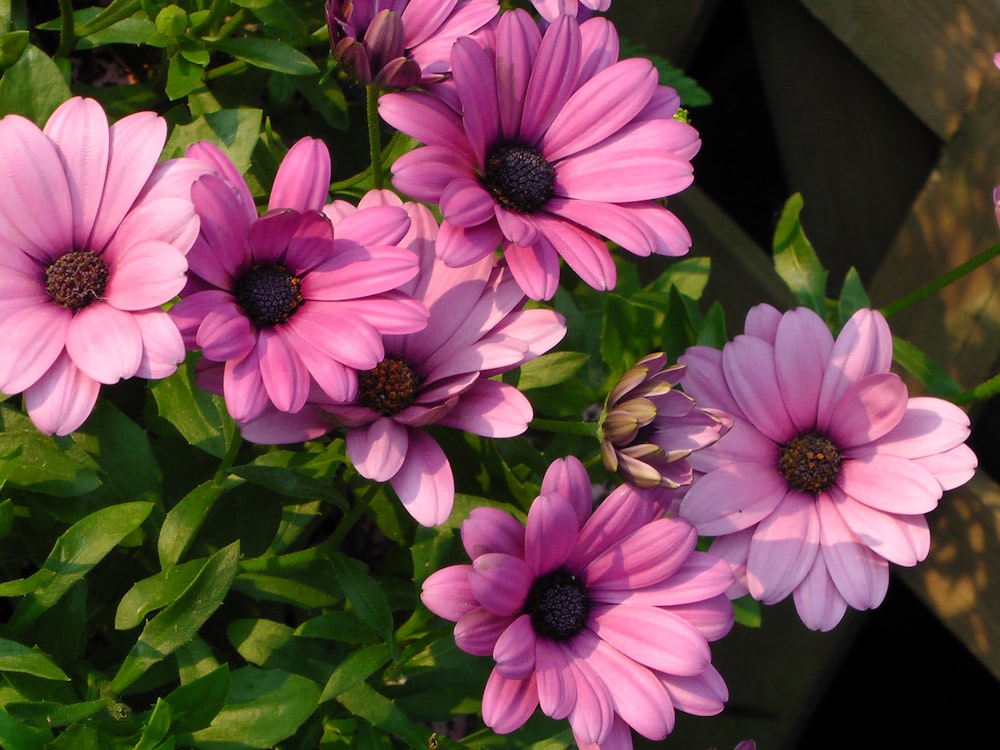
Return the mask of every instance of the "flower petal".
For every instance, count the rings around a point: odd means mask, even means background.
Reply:
[[[398,472],[406,456],[409,442],[408,430],[391,419],[383,417],[367,425],[352,428],[347,432],[346,441],[349,455],[353,464],[361,475],[371,480],[381,482],[389,480]]]
[[[454,501],[454,479],[448,459],[436,442],[422,431],[411,430],[406,460],[390,481],[404,507],[417,522],[425,526],[433,526],[443,523],[449,517]]]
[[[651,669],[673,675],[693,676],[701,673],[710,665],[711,655],[707,642],[700,632],[676,614],[657,607],[628,605],[601,605],[593,607],[587,625],[599,638],[608,643],[623,654]]]
[[[119,310],[104,302],[94,302],[76,312],[66,332],[66,350],[76,366],[91,378],[101,383],[112,384],[124,378],[130,378],[137,372],[142,358],[142,339],[139,327],[131,314]]]
[[[772,513],[760,521],[753,535],[747,561],[747,580],[750,594],[757,600],[769,605],[785,599],[794,590],[811,569],[819,546],[820,529],[813,496],[791,490]]]
[[[500,616],[511,616],[521,612],[534,579],[531,569],[525,561],[502,553],[487,553],[476,558],[472,563],[473,569],[469,579],[470,585],[478,601],[491,612]]]
[[[748,528],[763,519],[775,509],[788,492],[788,486],[774,467],[751,463],[741,463],[721,466],[700,477],[694,482],[681,503],[680,514],[696,526],[700,535],[717,536]]]
[[[39,431],[46,434],[67,435],[80,427],[89,416],[99,395],[100,384],[85,374],[75,365],[67,354],[63,353],[43,375],[24,391],[23,401],[29,416]]]
[[[468,581],[472,569],[471,565],[453,565],[433,572],[422,583],[420,598],[423,604],[433,613],[445,619],[456,622],[473,609],[479,606],[472,591]]]

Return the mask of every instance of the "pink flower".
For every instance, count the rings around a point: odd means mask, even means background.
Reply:
[[[690,461],[700,473],[681,502],[680,511],[705,536],[716,537],[710,549],[731,562],[743,581],[730,594],[748,593],[768,605],[792,595],[800,617],[810,629],[831,630],[849,607],[862,610],[879,606],[887,590],[889,562],[911,567],[928,555],[930,539],[925,514],[935,508],[944,491],[961,485],[972,477],[978,460],[964,442],[969,434],[969,419],[956,405],[933,397],[910,397],[903,381],[890,371],[893,338],[882,314],[864,308],[853,315],[835,340],[820,316],[803,307],[782,314],[766,304],[748,313],[745,331],[721,351],[699,346],[688,349],[678,360],[688,366],[684,387],[703,406],[714,406],[734,416],[734,426],[718,443],[693,455]]]
[[[675,387],[681,382],[685,369],[681,364],[665,368],[666,354],[654,353],[643,358],[624,374],[608,395],[599,425],[602,461],[609,471],[617,472],[626,482],[640,488],[659,487],[674,489],[690,484],[694,473],[688,458],[695,451],[713,444],[729,429],[731,421],[723,414],[697,408],[693,399]]]
[[[336,234],[329,218],[321,211],[328,192],[330,169],[329,153],[321,141],[304,137],[293,146],[279,168],[266,215],[258,217],[247,186],[223,153],[208,143],[197,144],[189,152],[217,169],[195,182],[190,193],[201,220],[201,232],[189,256],[191,276],[180,301],[170,311],[190,349],[201,349],[199,384],[208,391],[223,394],[230,414],[242,424],[261,416],[269,406],[283,412],[298,412],[315,390],[335,401],[349,401],[357,396],[357,370],[369,370],[384,358],[383,335],[414,332],[426,326],[426,308],[394,289],[418,273],[418,258],[413,252],[395,245],[409,229],[409,217],[400,207],[382,206],[363,211],[338,224]]]
[[[513,11],[500,16],[493,48],[460,38],[452,49],[453,87],[439,88],[440,98],[425,92],[396,92],[380,98],[380,114],[389,124],[426,144],[400,157],[392,166],[395,187],[419,200],[440,204],[443,220],[437,246],[438,257],[451,266],[463,266],[491,254],[501,244],[509,267],[528,297],[550,299],[558,286],[560,256],[588,284],[601,290],[614,287],[617,275],[605,238],[638,255],[683,255],[690,248],[690,238],[682,223],[656,200],[683,190],[693,181],[690,161],[701,145],[693,127],[673,119],[680,100],[674,90],[658,84],[658,73],[647,59],[618,60],[618,40],[613,26],[601,17],[579,24],[575,18],[561,15],[542,35],[526,11]]]
[[[510,437],[524,432],[533,415],[529,401],[513,387],[492,378],[542,354],[559,342],[566,332],[563,317],[544,309],[522,310],[525,298],[506,268],[485,257],[465,268],[451,269],[435,259],[433,247],[437,226],[428,208],[411,202],[404,206],[413,218],[413,232],[404,242],[421,256],[420,275],[400,289],[423,303],[430,312],[427,327],[419,332],[385,337],[385,356],[359,374],[358,398],[342,405],[320,399],[297,419],[271,414],[246,428],[244,434],[263,442],[295,442],[322,434],[332,424],[347,427],[347,446],[351,460],[361,475],[375,481],[389,481],[408,512],[422,525],[436,525],[448,519],[454,499],[454,478],[446,455],[424,428],[434,423],[489,437]],[[357,209],[342,202],[327,207],[329,215],[341,214],[336,227],[371,209],[371,205],[401,203],[392,193],[370,192]]]
[[[187,194],[191,181],[205,169],[187,159],[157,163],[167,135],[167,123],[153,112],[137,112],[109,126],[105,112],[95,100],[75,97],[57,107],[42,130],[23,117],[11,114],[0,121],[0,246],[0,390],[8,394],[22,393],[27,413],[41,432],[65,435],[78,428],[92,412],[101,384],[112,384],[126,377],[161,378],[172,373],[185,354],[179,330],[161,308],[185,286],[186,254],[198,232],[198,220]]]
[[[326,0],[326,13],[333,55],[361,83],[401,89],[438,80],[450,71],[450,49],[457,38],[473,33],[491,21],[499,11],[498,0]]]
[[[531,0],[532,4],[545,21],[551,22],[561,15],[571,15],[582,21],[588,18],[595,12],[606,12],[609,8],[612,0]]]
[[[444,568],[427,577],[420,598],[433,613],[457,623],[454,632],[457,646],[470,654],[493,657],[496,663],[484,691],[482,713],[485,723],[502,735],[520,727],[539,706],[548,717],[568,719],[579,748],[632,748],[629,726],[649,739],[663,739],[674,727],[675,709],[700,716],[720,712],[729,692],[712,662],[708,643],[724,636],[733,624],[733,611],[725,592],[733,580],[727,563],[710,554],[695,551],[697,533],[684,519],[662,517],[646,496],[625,485],[615,490],[592,512],[591,486],[586,471],[576,458],[555,461],[547,471],[524,527],[505,512],[490,507],[475,508],[461,527],[462,541],[472,563]]]

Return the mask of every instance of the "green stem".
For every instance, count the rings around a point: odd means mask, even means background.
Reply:
[[[247,63],[241,60],[237,60],[232,62],[224,64],[205,72],[204,79],[207,82],[229,75],[238,74],[244,72],[247,68]]]
[[[903,310],[917,302],[934,294],[946,286],[956,281],[1000,254],[1000,241],[988,248],[964,263],[952,269],[940,277],[918,289],[881,308],[882,314],[888,317]]]
[[[367,96],[367,121],[373,184],[374,189],[383,189],[385,181],[384,165],[382,161],[380,119],[378,112],[378,101],[380,92],[377,86],[369,84],[366,88]]]
[[[118,22],[133,15],[141,9],[141,0],[115,0],[89,22],[76,29],[77,38],[81,38],[105,29]]]
[[[75,19],[71,0],[59,0],[60,15],[61,19],[60,34],[60,41],[55,56],[65,58],[70,54],[75,43]]]
[[[242,446],[243,442],[242,436],[237,430],[234,435],[218,468],[213,478],[213,483],[220,486],[222,485],[229,473]]]
[[[529,425],[530,428],[556,433],[584,435],[593,437],[596,439],[598,435],[598,424],[595,422],[572,422],[539,418],[534,418]]]
[[[1000,392],[1000,372],[987,380],[967,390],[961,392],[949,398],[954,403],[960,405],[965,405],[992,397]]]
[[[246,11],[241,8],[221,27],[215,39],[222,39],[231,35],[242,26],[244,25],[246,17]]]

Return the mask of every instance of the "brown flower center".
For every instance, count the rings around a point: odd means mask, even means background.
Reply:
[[[554,195],[554,169],[535,148],[515,145],[498,147],[488,155],[482,177],[483,184],[502,206],[509,210],[526,214],[533,213]]]
[[[265,328],[287,322],[291,316],[303,303],[301,292],[301,280],[282,265],[278,264],[254,265],[237,281],[234,292],[238,303],[257,328]]]
[[[841,456],[835,445],[824,436],[813,433],[808,433],[799,436],[780,448],[779,469],[789,486],[798,490],[814,494],[825,490],[833,484],[841,465]]]
[[[362,405],[385,416],[393,416],[408,407],[415,399],[420,383],[420,379],[409,364],[399,358],[386,358],[373,369],[358,373],[359,399]]]
[[[75,250],[61,256],[45,268],[45,289],[52,299],[64,307],[74,311],[83,308],[102,297],[109,277],[108,268],[100,256],[89,250]]]

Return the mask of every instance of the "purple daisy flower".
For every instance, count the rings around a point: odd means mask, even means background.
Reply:
[[[64,435],[78,428],[91,413],[101,386],[132,377],[161,378],[171,374],[184,357],[184,346],[177,328],[162,308],[184,287],[188,251],[198,233],[198,219],[188,196],[190,183],[206,169],[192,160],[174,160],[157,164],[167,135],[167,122],[151,111],[129,115],[109,127],[106,113],[95,100],[75,97],[57,107],[42,130],[23,117],[12,114],[0,120],[0,171],[5,187],[0,193],[0,327],[0,390],[8,394],[22,393],[27,412],[39,431]]]
[[[484,691],[482,710],[483,720],[499,734],[511,732],[527,721],[537,707],[554,719],[568,719],[579,748],[632,748],[630,727],[645,737],[662,740],[674,727],[675,709],[701,716],[721,712],[729,691],[712,663],[709,643],[729,633],[735,618],[725,591],[733,582],[730,567],[716,556],[696,551],[697,533],[684,519],[662,517],[646,494],[624,485],[613,491],[594,511],[591,485],[583,465],[573,457],[551,463],[523,526],[508,514],[490,507],[475,508],[461,527],[462,541],[472,563],[448,567],[431,574],[424,583],[420,599],[432,612],[455,623],[456,645],[470,654],[492,657],[496,663]]]
[[[395,187],[419,200],[440,204],[443,220],[437,246],[438,257],[451,266],[464,266],[492,253],[502,244],[508,265],[527,296],[537,299],[551,299],[558,285],[560,256],[588,284],[600,290],[614,287],[617,272],[604,238],[637,255],[683,255],[690,248],[690,237],[682,223],[656,200],[681,191],[693,181],[691,160],[701,145],[693,127],[672,118],[680,102],[675,90],[658,84],[658,73],[647,59],[618,60],[618,41],[613,25],[601,17],[581,23],[571,16],[561,16],[542,34],[526,11],[511,11],[500,16],[493,46],[485,47],[470,38],[459,39],[452,51],[453,83],[437,93],[396,92],[380,98],[380,114],[388,123],[426,145],[401,156],[392,166]]]
[[[492,20],[500,10],[497,0],[326,0],[326,13],[333,55],[361,83],[401,89],[438,80],[451,71],[450,50],[457,38],[472,34]]]
[[[418,273],[418,257],[410,250],[396,246],[410,228],[407,212],[395,206],[373,207],[339,223],[335,234],[330,218],[321,211],[329,190],[330,156],[323,142],[305,137],[293,146],[279,168],[266,215],[258,217],[248,188],[224,153],[209,143],[196,144],[189,152],[213,166],[217,173],[201,177],[190,190],[201,221],[201,232],[190,253],[190,279],[177,304],[170,311],[190,349],[201,349],[198,383],[206,390],[224,395],[228,411],[241,424],[257,418],[270,406],[282,412],[298,412],[315,389],[334,401],[348,401],[357,397],[357,370],[369,370],[384,358],[383,335],[416,332],[426,325],[426,309],[395,289]]]
[[[409,202],[404,206],[413,218],[411,235],[402,241],[420,256],[420,274],[399,289],[424,304],[430,313],[426,329],[413,333],[385,336],[385,357],[358,373],[358,394],[350,403],[337,404],[317,398],[311,409],[291,418],[270,412],[243,431],[251,439],[264,442],[296,442],[323,434],[332,425],[347,427],[347,449],[354,465],[362,476],[375,481],[389,481],[408,512],[422,525],[436,525],[448,519],[454,499],[454,479],[447,456],[424,428],[434,423],[500,439],[523,433],[532,418],[532,406],[519,390],[492,377],[515,368],[552,348],[565,335],[565,319],[553,311],[541,309],[524,310],[525,297],[507,269],[488,256],[464,268],[449,268],[435,258],[433,245],[438,226],[427,207]],[[397,208],[401,201],[389,191],[373,191],[364,198],[358,208],[339,202],[326,207],[337,227],[379,204]]]
[[[605,12],[610,8],[611,0],[531,0],[532,4],[545,22],[551,22],[562,15],[569,15],[574,16],[581,21],[585,20],[596,12]]]
[[[749,594],[768,605],[792,595],[801,620],[811,629],[828,630],[836,626],[849,606],[861,610],[878,607],[887,591],[889,562],[911,567],[928,555],[930,540],[925,514],[934,509],[943,493],[971,479],[978,461],[964,442],[969,434],[969,417],[957,406],[936,397],[909,397],[905,382],[890,372],[893,338],[882,314],[864,308],[853,315],[835,339],[819,315],[803,307],[782,314],[765,304],[749,312],[744,333],[719,350],[699,346],[690,348],[678,360],[688,366],[684,387],[702,405],[720,408],[734,417],[734,426],[721,440],[690,458],[699,473],[679,507],[702,535],[716,537],[710,549],[730,561],[741,580],[730,595]]]

